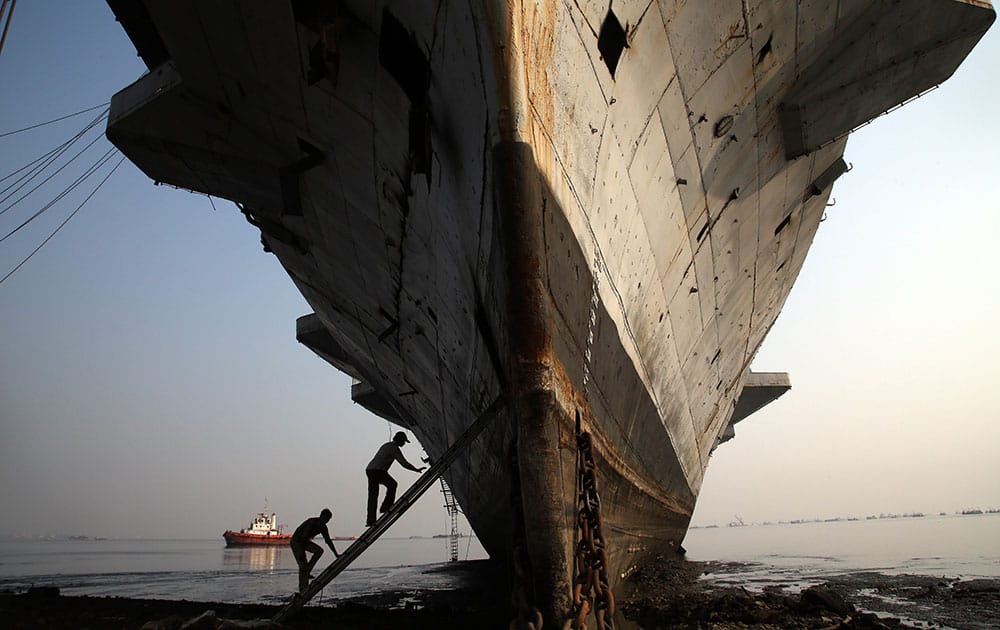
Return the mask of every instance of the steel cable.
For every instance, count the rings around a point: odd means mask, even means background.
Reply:
[[[0,182],[3,182],[17,174],[50,156],[64,146],[65,146],[66,142],[64,142],[41,156],[19,168],[5,176],[0,178]],[[1,194],[6,191],[0,191]]]
[[[80,131],[56,149],[55,154],[45,160],[43,164],[32,169],[10,184],[1,191],[0,194],[8,193],[0,201],[1,203],[5,202],[22,188],[43,172],[74,144],[107,115],[108,111],[105,111],[86,126]],[[4,178],[6,179],[27,167],[25,166]],[[47,155],[54,153],[51,150]],[[37,158],[34,162],[38,162]]]
[[[109,103],[106,102],[92,107],[69,114],[50,120],[19,129],[6,132],[0,134],[0,138],[2,138],[38,128],[64,120],[104,107],[108,107]]]
[[[33,193],[53,178],[104,136],[97,136],[80,151],[43,180],[30,190],[6,207],[0,210],[0,215],[4,214]],[[7,200],[16,192],[16,190],[0,201],[0,203]],[[105,155],[116,149],[113,146]]]
[[[111,176],[118,168],[125,159],[124,155],[98,185],[64,221],[39,245],[23,260],[13,269],[0,280],[0,285],[9,278],[29,260],[48,242],[66,225],[93,196]]]
[[[112,158],[117,149],[113,146],[93,164],[69,186],[58,195],[30,217],[17,227],[0,239],[0,243],[24,227],[58,202],[78,186]]]

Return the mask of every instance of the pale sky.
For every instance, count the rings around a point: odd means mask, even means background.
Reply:
[[[0,534],[85,534],[98,536],[211,538],[244,525],[265,500],[290,526],[328,506],[334,511],[334,533],[359,534],[364,520],[365,463],[394,429],[349,401],[349,380],[295,341],[295,318],[310,311],[274,257],[261,251],[258,234],[229,203],[152,184],[127,160],[96,195],[41,251],[0,287]],[[715,451],[693,522],[725,524],[737,514],[749,521],[1000,506],[1000,367],[1000,337],[995,328],[1000,297],[1000,203],[997,198],[999,124],[992,112],[1000,96],[994,64],[1000,57],[1000,38],[995,27],[954,77],[939,89],[853,135],[845,158],[856,167],[836,184],[831,207],[789,301],[753,366],[760,371],[790,371],[794,388],[783,398],[737,426],[737,438]],[[0,61],[0,134],[100,104],[145,70],[103,1],[19,3]],[[0,178],[49,150],[84,126],[96,112],[0,140]],[[1,278],[64,220],[99,180],[94,178],[0,245]],[[101,139],[63,174],[0,217],[1,237],[50,200],[110,146]],[[430,491],[389,535],[435,534],[448,527],[439,492]],[[422,451],[411,444],[403,450],[414,463]],[[394,469],[403,487],[417,476]]]

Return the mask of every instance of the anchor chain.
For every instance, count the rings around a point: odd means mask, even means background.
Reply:
[[[577,429],[577,473],[578,477],[577,526],[579,541],[576,546],[574,558],[577,573],[573,586],[574,615],[570,627],[576,629],[584,629],[587,616],[593,611],[598,630],[613,630],[613,620],[615,604],[608,577],[608,560],[605,541],[602,533],[601,502],[597,487],[592,441],[590,434]]]

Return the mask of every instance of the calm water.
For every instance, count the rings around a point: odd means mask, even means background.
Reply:
[[[265,548],[225,548],[222,539],[206,540],[53,540],[37,541],[15,540],[0,541],[0,589],[23,590],[31,586],[58,586],[65,595],[102,595],[144,598],[251,603],[282,603],[297,589],[297,567],[290,550],[286,546]],[[398,590],[447,590],[453,587],[450,576],[427,570],[448,564],[447,539],[400,539],[382,538],[370,548],[326,590],[322,599],[335,599],[369,595],[389,587]],[[459,559],[485,559],[486,553],[475,538],[465,538],[460,541]],[[325,552],[313,574],[325,568],[333,558],[329,550]],[[335,541],[338,550],[344,550],[350,541]]]
[[[732,574],[731,579],[757,588],[770,584],[795,585],[822,581],[823,576],[860,571],[873,571],[967,578],[1000,576],[1000,514],[985,515],[909,518],[690,530],[685,545],[690,559],[757,563],[752,570]],[[224,548],[222,540],[0,541],[0,589],[23,590],[33,584],[58,586],[67,595],[101,595],[205,601],[280,603],[297,587],[296,564],[288,548]],[[382,539],[326,589],[323,600],[374,594],[389,587],[398,590],[448,590],[454,586],[449,575],[427,570],[447,564],[446,539]],[[478,559],[486,555],[476,539],[462,539],[459,558]],[[324,568],[332,557],[328,550],[316,570]],[[726,574],[715,576],[725,582]]]
[[[966,579],[982,577],[1000,577],[1000,514],[983,514],[771,525],[758,525],[690,530],[684,544],[689,559],[755,563],[757,567],[753,572],[739,571],[736,581],[759,587],[774,584],[792,585],[820,581],[825,576],[863,571],[873,571],[892,575],[904,573]]]

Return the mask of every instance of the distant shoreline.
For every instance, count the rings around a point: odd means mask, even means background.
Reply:
[[[737,515],[737,521],[732,521],[724,525],[714,524],[705,524],[691,525],[688,529],[708,529],[728,527],[790,525],[813,523],[854,522],[860,521],[883,520],[915,518],[930,518],[968,516],[989,515],[1000,514],[1000,508],[993,508],[985,509],[972,508],[951,513],[941,512],[936,514],[919,512],[897,513],[882,513],[878,515],[868,515],[863,517],[853,516],[842,516],[827,518],[808,518],[787,520],[743,522]]]
[[[812,523],[850,522],[915,518],[931,518],[988,515],[1000,514],[1000,508],[969,508],[960,511],[950,512],[929,512],[881,513],[877,515],[855,516],[840,516],[828,518],[815,517],[785,520],[750,521],[743,523],[734,521],[724,524],[709,523],[691,525],[688,529],[708,529],[749,526],[793,525]],[[224,541],[218,536],[200,537],[179,537],[95,536],[75,534],[49,534],[31,535],[0,533],[0,541],[66,541],[83,542],[90,541],[113,542],[125,541],[190,542],[210,542],[218,540],[224,547]],[[448,539],[450,534],[436,534],[405,536],[382,536],[383,540],[415,540]],[[335,536],[332,540],[343,541],[354,540],[358,536]],[[475,538],[473,533],[461,533],[460,538]]]

